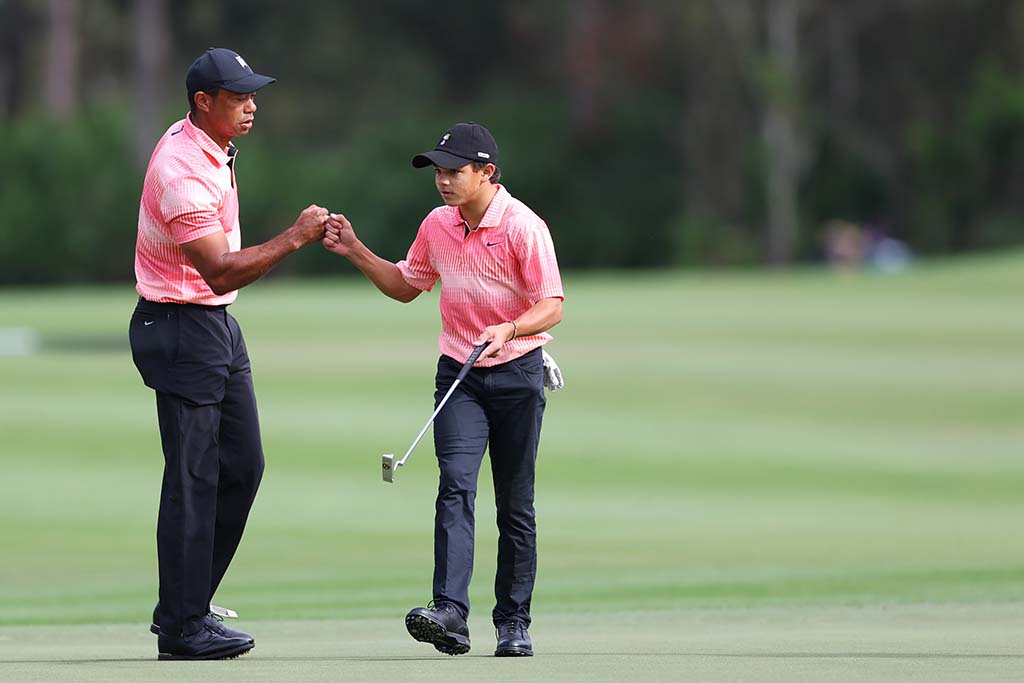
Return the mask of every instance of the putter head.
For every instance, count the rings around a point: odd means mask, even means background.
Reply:
[[[394,479],[394,474],[396,467],[394,454],[384,454],[382,457],[382,474],[384,482],[393,483]]]
[[[210,604],[209,609],[210,613],[211,613],[222,618],[228,618],[237,619],[238,615],[236,611],[226,608],[220,607],[216,605]]]

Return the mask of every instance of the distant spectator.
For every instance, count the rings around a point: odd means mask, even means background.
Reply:
[[[907,244],[886,234],[881,228],[864,226],[848,221],[835,219],[828,222],[825,227],[824,243],[827,261],[834,269],[847,270],[868,267],[881,272],[890,273],[902,271],[911,263],[913,255]]]
[[[825,247],[828,263],[834,268],[847,270],[861,267],[867,255],[869,247],[868,237],[859,225],[845,220],[830,220],[826,226],[825,235]]]

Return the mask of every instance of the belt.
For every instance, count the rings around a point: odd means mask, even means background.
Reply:
[[[229,304],[213,305],[207,305],[194,303],[172,302],[155,302],[139,297],[139,303],[155,307],[182,307],[199,310],[210,311],[225,310]]]

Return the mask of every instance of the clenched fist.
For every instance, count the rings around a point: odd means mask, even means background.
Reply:
[[[343,214],[329,214],[326,223],[326,231],[323,240],[323,244],[326,249],[341,256],[347,256],[358,241],[352,225]]]
[[[311,205],[302,211],[298,218],[291,228],[293,232],[303,245],[322,240],[325,234],[325,228],[329,213],[327,209],[315,205]]]

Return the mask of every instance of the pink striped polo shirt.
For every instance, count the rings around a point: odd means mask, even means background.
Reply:
[[[145,299],[156,302],[190,303],[217,305],[233,303],[237,296],[237,290],[216,296],[189,260],[179,245],[222,231],[226,234],[230,252],[238,251],[241,246],[237,191],[232,160],[235,149],[231,146],[229,155],[187,117],[171,126],[157,144],[147,168],[140,205],[135,263],[136,291]]]
[[[515,319],[539,300],[550,297],[564,298],[555,251],[548,227],[534,212],[500,185],[478,228],[468,232],[459,207],[442,206],[433,210],[423,221],[405,260],[397,264],[406,282],[420,290],[430,291],[439,278],[442,283],[440,302],[442,329],[439,339],[439,352],[462,362],[468,357],[480,332],[487,326]],[[516,338],[505,345],[497,357],[478,361],[476,367],[494,366],[515,359],[551,340],[551,334],[542,334]]]

